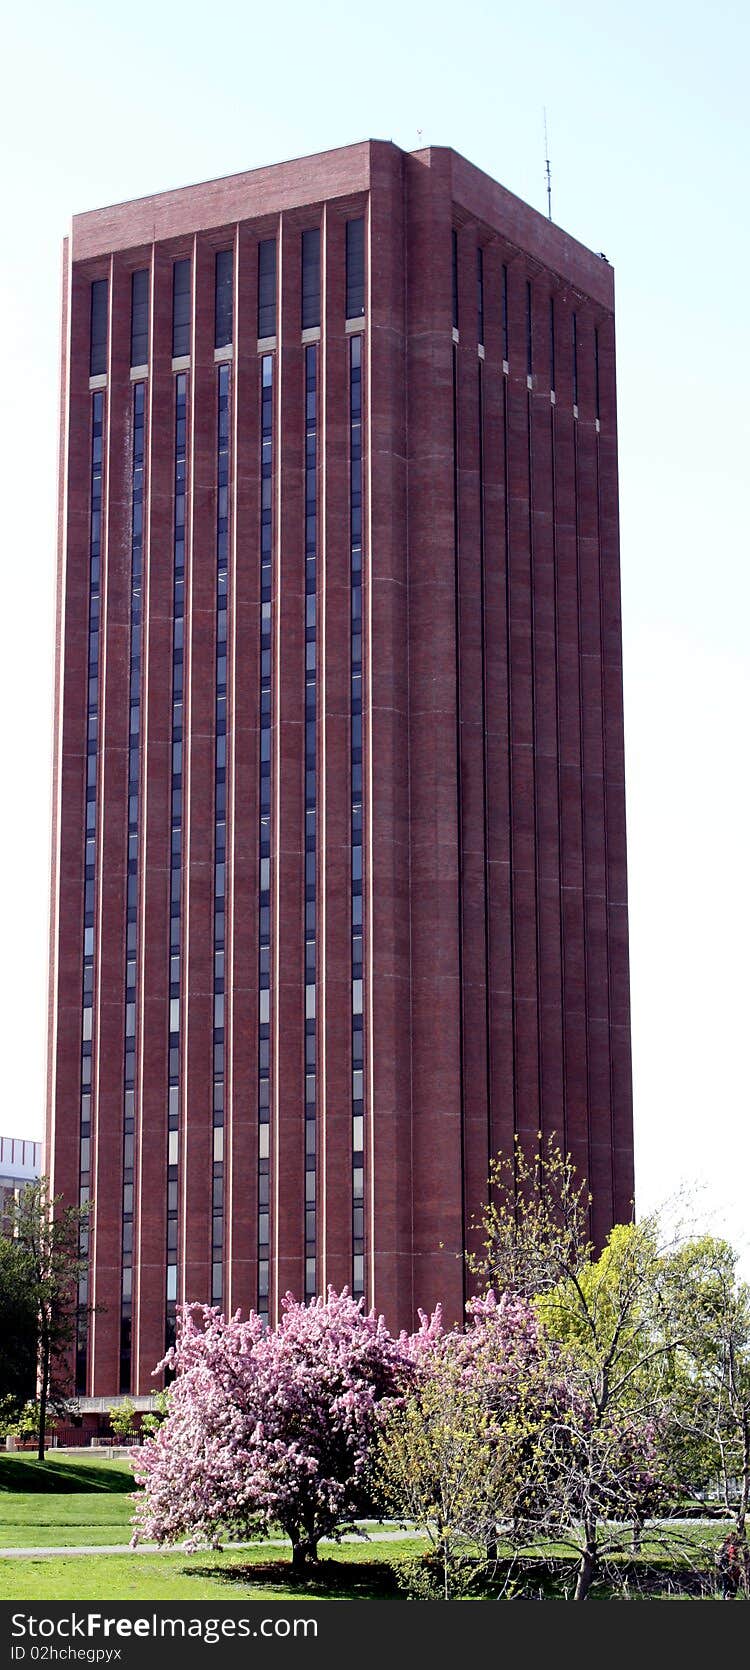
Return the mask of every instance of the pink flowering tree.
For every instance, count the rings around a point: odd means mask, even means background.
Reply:
[[[143,1537],[164,1543],[186,1537],[189,1547],[218,1546],[221,1536],[254,1537],[279,1524],[291,1540],[294,1568],[316,1559],[319,1538],[340,1535],[367,1506],[368,1466],[380,1415],[413,1371],[404,1341],[394,1339],[382,1319],[348,1294],[329,1289],[327,1297],[303,1306],[287,1294],[278,1328],[268,1329],[258,1316],[224,1318],[217,1310],[196,1306],[183,1309],[176,1345],[161,1365],[175,1370],[166,1422],[136,1455],[136,1480],[144,1489],[136,1504],[134,1542]]]

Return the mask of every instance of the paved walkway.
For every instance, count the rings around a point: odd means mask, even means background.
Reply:
[[[28,1558],[73,1556],[187,1553],[184,1542],[167,1546],[150,1543],[140,1543],[133,1549],[129,1544],[111,1545],[74,1545],[19,1547],[0,1547],[0,1560],[7,1558]],[[289,1546],[288,1539],[270,1538],[261,1541],[224,1543],[221,1550],[202,1549],[190,1551],[197,1554],[239,1551],[249,1549],[262,1551],[269,1547]],[[347,1543],[382,1542],[401,1540],[406,1536],[419,1534],[396,1529],[370,1532],[366,1538],[350,1534],[344,1535],[340,1540]],[[321,1539],[320,1547],[336,1545],[331,1539]]]

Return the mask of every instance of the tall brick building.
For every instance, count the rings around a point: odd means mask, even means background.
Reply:
[[[406,154],[390,143],[371,142],[76,217],[65,253],[47,1158],[55,1192],[94,1201],[77,1361],[77,1389],[92,1398],[147,1392],[182,1298],[277,1314],[281,1296],[348,1284],[400,1326],[438,1298],[461,1313],[467,1226],[485,1197],[489,1158],[519,1135],[557,1132],[592,1183],[594,1236],[629,1214],[633,1188],[612,268],[448,148]]]

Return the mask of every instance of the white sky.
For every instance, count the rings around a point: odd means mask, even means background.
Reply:
[[[229,0],[213,8],[193,0],[133,0],[122,10],[78,0],[42,0],[34,7],[16,7],[3,23],[4,88],[0,119],[0,165],[3,184],[0,277],[0,430],[2,581],[0,696],[4,815],[1,828],[3,1134],[40,1135],[44,1100],[60,243],[71,212],[369,137],[391,138],[402,146],[449,143],[536,206],[545,209],[542,106],[547,104],[556,221],[614,262],[617,286],[622,550],[637,1192],[643,1210],[684,1180],[702,1183],[717,1227],[744,1243],[750,1154],[748,1077],[750,910],[747,881],[750,578],[747,522],[750,271],[747,204],[750,8],[739,0],[537,1],[536,6],[380,0],[374,8],[285,0],[270,8]]]

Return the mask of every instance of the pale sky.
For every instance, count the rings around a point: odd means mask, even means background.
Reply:
[[[750,8],[739,0],[566,0],[566,4],[432,3],[325,4],[133,0],[121,10],[79,0],[40,0],[36,7],[14,7],[3,23],[4,86],[0,122],[3,191],[0,329],[0,527],[3,555],[0,671],[3,816],[0,879],[3,936],[2,989],[3,1135],[41,1135],[44,1104],[60,247],[71,213],[374,136],[407,147],[449,144],[544,211],[543,105],[547,107],[555,220],[614,264],[617,290],[622,557],[637,1199],[646,1210],[684,1181],[703,1184],[715,1226],[746,1244],[750,1138],[748,1079],[750,912],[747,881],[750,569],[747,530],[750,242],[748,228]]]

